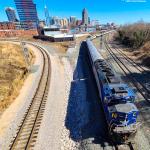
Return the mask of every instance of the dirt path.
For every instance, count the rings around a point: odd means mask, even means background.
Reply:
[[[59,57],[55,56],[54,56],[52,57],[51,58],[51,65],[52,69],[51,70],[51,83],[49,91],[48,100],[47,105],[46,103],[46,108],[44,116],[39,133],[38,138],[35,149],[37,150],[37,149],[41,150],[48,149],[48,147],[50,147],[55,150],[60,149],[61,138],[61,134],[63,118],[64,111],[65,95],[65,83],[64,78],[65,80],[64,73],[64,69],[63,65],[60,61]]]

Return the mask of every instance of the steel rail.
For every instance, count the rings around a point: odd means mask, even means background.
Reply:
[[[132,73],[128,68],[116,55],[113,51],[108,45],[106,41],[104,43],[106,47],[107,50],[112,57],[118,65],[122,70],[123,71],[125,75],[132,74]],[[139,92],[144,98],[146,101],[150,103],[149,99],[148,98],[148,97],[144,94],[148,92],[148,88],[147,90],[146,88],[141,82],[137,81],[137,79],[131,76],[130,77],[132,80],[133,85],[136,87]],[[144,90],[145,93],[142,92],[144,91],[140,88],[138,87],[141,86]]]
[[[42,72],[38,86],[38,87],[32,100],[22,121],[15,138],[13,140],[11,144],[10,145],[10,150],[17,150],[15,149],[24,150],[33,148],[36,142],[37,136],[40,126],[43,116],[47,99],[48,91],[50,83],[50,73],[51,75],[50,68],[50,60],[49,56],[46,51],[42,48],[36,45],[30,43],[30,45],[32,45],[39,49],[42,54],[44,61]]]

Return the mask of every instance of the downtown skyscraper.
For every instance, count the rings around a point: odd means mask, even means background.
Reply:
[[[18,21],[16,15],[15,10],[13,8],[9,7],[8,7],[4,9],[6,10],[5,11],[7,15],[9,22],[14,22]]]
[[[17,10],[20,20],[20,22],[31,22],[36,24],[37,26],[38,22],[38,19],[36,7],[36,4],[33,3],[33,0],[14,0]]]
[[[88,25],[89,23],[89,19],[87,10],[84,8],[82,12],[82,24],[84,25]]]
[[[52,25],[52,18],[50,17],[48,9],[46,5],[45,4],[45,9],[44,7],[45,13],[45,23],[47,27],[51,25]]]

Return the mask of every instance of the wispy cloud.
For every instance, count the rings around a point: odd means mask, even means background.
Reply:
[[[121,0],[128,3],[143,3],[147,2],[147,0]]]

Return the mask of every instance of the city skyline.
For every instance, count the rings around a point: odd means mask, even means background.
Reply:
[[[45,19],[44,10],[45,3],[49,9],[49,12],[50,16],[57,16],[61,18],[67,17],[68,18],[71,16],[75,16],[80,19],[82,18],[81,11],[82,13],[83,8],[87,8],[91,20],[96,19],[100,20],[101,23],[114,22],[118,23],[119,24],[135,22],[142,19],[145,21],[150,22],[150,2],[149,0],[141,2],[142,1],[137,0],[137,2],[132,3],[132,0],[130,0],[130,2],[126,0],[119,0],[113,1],[108,0],[99,2],[98,0],[94,0],[90,2],[88,1],[83,0],[79,2],[79,0],[78,0],[74,3],[78,3],[77,7],[74,6],[69,0],[65,0],[60,2],[56,2],[45,0],[45,2],[42,0],[34,0],[34,2],[37,6],[37,10],[39,19]],[[1,14],[0,21],[7,21],[7,17],[5,13],[5,7],[12,7],[16,9],[14,2],[14,0],[9,0],[6,2],[1,2],[0,11]]]

